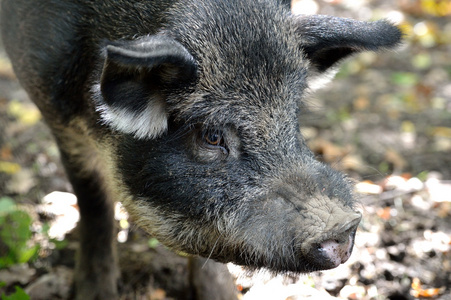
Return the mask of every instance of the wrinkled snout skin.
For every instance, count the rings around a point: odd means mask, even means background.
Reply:
[[[293,16],[286,5],[275,0],[129,1],[3,0],[1,26],[5,46],[21,84],[39,108],[55,136],[68,177],[78,198],[81,214],[81,248],[75,281],[77,297],[108,299],[116,297],[115,279],[118,272],[114,263],[112,202],[121,200],[136,222],[165,245],[178,252],[207,257],[222,262],[232,262],[252,268],[266,268],[275,272],[305,272],[335,268],[350,257],[361,214],[357,212],[351,184],[346,176],[315,160],[300,132],[304,102],[311,91],[310,84],[331,75],[341,60],[354,53],[392,48],[401,42],[400,30],[386,21],[364,22],[326,16]]]

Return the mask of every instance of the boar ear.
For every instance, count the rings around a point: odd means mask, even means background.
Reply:
[[[402,34],[400,30],[395,26],[384,20],[373,22],[365,22],[329,16],[319,15],[311,15],[307,16],[295,16],[297,34],[300,36],[301,46],[306,56],[310,61],[315,76],[326,72],[333,68],[339,61],[355,53],[368,50],[373,51],[392,48],[396,46],[401,42]]]
[[[125,41],[108,44],[105,48],[106,57],[100,80],[100,99],[97,106],[103,121],[108,125],[121,132],[132,134],[137,138],[141,139],[158,137],[166,131],[168,118],[165,99],[167,94],[185,86],[195,80],[197,68],[194,59],[182,45],[173,39],[163,36],[149,36],[135,41]]]

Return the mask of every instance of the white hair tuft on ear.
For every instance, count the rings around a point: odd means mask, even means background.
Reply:
[[[153,139],[159,137],[166,131],[168,126],[167,121],[168,118],[166,112],[164,103],[162,101],[154,100],[149,102],[144,110],[137,112],[132,111],[126,108],[112,107],[104,103],[98,105],[97,110],[100,114],[103,123],[118,131],[129,134],[133,134],[137,139]]]

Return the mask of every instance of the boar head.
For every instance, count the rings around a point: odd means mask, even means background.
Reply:
[[[132,40],[108,42],[103,49],[103,64],[97,75],[94,96],[102,122],[114,131],[114,165],[115,175],[127,209],[140,225],[166,245],[176,251],[212,258],[222,262],[232,262],[254,268],[264,267],[276,272],[305,272],[333,268],[346,261],[350,256],[361,215],[356,209],[351,185],[347,177],[315,159],[300,132],[302,121],[299,117],[311,83],[331,73],[340,60],[358,51],[391,48],[399,43],[401,35],[397,28],[385,21],[363,22],[326,16],[294,16],[275,3],[259,1],[192,1],[173,6],[166,18],[166,25],[160,32]]]

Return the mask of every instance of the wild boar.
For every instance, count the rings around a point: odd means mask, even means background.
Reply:
[[[57,142],[67,174],[79,202],[81,239],[75,282],[77,299],[113,299],[117,297],[118,270],[115,264],[113,202],[121,200],[137,224],[174,251],[276,272],[307,272],[334,268],[350,257],[361,214],[357,212],[350,182],[346,176],[315,160],[299,130],[302,123],[299,115],[312,83],[332,73],[339,61],[359,51],[387,49],[399,44],[401,37],[399,29],[386,21],[364,22],[328,16],[296,16],[291,14],[286,4],[275,0],[163,0],[159,1],[121,0],[2,0],[1,24],[4,43],[19,81],[41,111]]]

